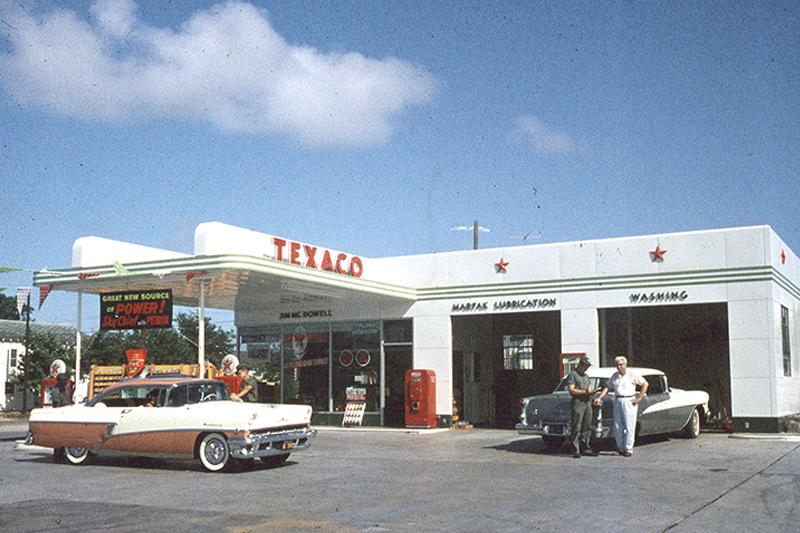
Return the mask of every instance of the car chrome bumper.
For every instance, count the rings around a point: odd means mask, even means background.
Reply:
[[[569,434],[569,424],[563,424],[541,422],[533,425],[519,423],[515,427],[518,434],[525,435],[556,436],[561,437]]]
[[[541,422],[533,425],[524,424],[520,423],[515,426],[517,433],[521,435],[533,435],[557,437],[564,437],[570,435],[570,424]],[[612,428],[606,425],[596,423],[592,425],[592,436],[596,439],[605,439],[612,437]]]
[[[245,459],[290,453],[307,449],[311,445],[311,440],[316,434],[318,430],[308,427],[307,428],[268,433],[252,434],[244,438],[229,438],[228,443],[231,455],[236,458]]]

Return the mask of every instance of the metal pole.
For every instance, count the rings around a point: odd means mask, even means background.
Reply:
[[[32,358],[29,347],[30,333],[30,291],[27,296],[26,330],[25,337],[24,382],[25,380],[23,391],[23,412],[27,411],[27,396],[31,363]]]
[[[204,375],[205,345],[205,326],[204,313],[205,303],[204,299],[205,287],[205,281],[200,279],[199,311],[198,324],[198,356],[199,372],[198,376],[203,379]]]
[[[478,238],[479,230],[479,225],[478,220],[474,221],[474,239],[473,237],[474,245],[474,250],[478,250],[479,246],[478,247],[479,236]]]
[[[81,343],[82,339],[81,337],[82,321],[82,292],[78,290],[77,315],[76,351],[75,367],[74,392],[78,390],[81,374],[80,375],[81,359],[81,353],[82,347]]]

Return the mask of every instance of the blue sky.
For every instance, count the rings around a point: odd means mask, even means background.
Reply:
[[[73,241],[91,235],[192,253],[194,228],[201,222],[218,221],[370,258],[471,249],[472,233],[451,229],[481,221],[480,247],[501,247],[534,244],[768,224],[796,251],[800,253],[800,210],[797,203],[800,135],[800,5],[796,2],[510,2],[351,1],[214,3],[201,1],[0,1],[0,165],[5,203],[0,213],[0,265],[27,269],[0,277],[7,296],[32,283],[32,270],[70,267]],[[34,320],[75,324],[75,295],[53,292]],[[84,329],[94,328],[95,304],[86,301]]]

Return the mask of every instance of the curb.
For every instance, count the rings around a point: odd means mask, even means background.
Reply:
[[[358,426],[352,427],[322,426],[313,426],[316,430],[323,432],[328,431],[351,432],[393,433],[424,434],[440,433],[450,431],[450,428],[434,428],[430,429],[420,428],[394,428],[372,427],[362,427]]]
[[[774,434],[732,434],[727,437],[731,439],[754,440],[789,442],[795,442],[800,443],[800,435]]]

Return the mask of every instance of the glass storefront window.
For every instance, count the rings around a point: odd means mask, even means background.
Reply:
[[[366,412],[379,412],[381,408],[381,363],[381,321],[355,321],[338,323],[311,323],[254,327],[244,327],[239,330],[241,348],[248,364],[254,368],[257,379],[277,385],[275,401],[311,405],[315,412],[343,411],[348,401],[366,401]],[[392,351],[403,350],[402,364],[393,361],[398,358],[394,355],[388,369],[397,374],[387,378],[386,391],[397,389],[397,397],[401,399],[404,373],[411,363],[412,322],[408,319],[384,322],[383,332],[385,343]]]
[[[331,374],[333,409],[337,411],[343,411],[347,401],[366,401],[366,411],[378,411],[380,407],[380,376],[381,372],[380,337],[380,324],[375,321],[332,324],[332,370]]]
[[[272,383],[279,383],[281,379],[281,335],[279,326],[271,328],[245,329],[240,330],[240,343],[246,348],[248,364],[254,369],[254,373],[261,380]]]
[[[410,344],[413,339],[413,329],[412,322],[409,318],[405,320],[384,321],[384,340],[386,344]]]
[[[329,382],[328,378],[329,362],[329,324],[301,324],[284,329],[283,398],[284,403],[295,403],[311,405],[315,411],[328,411]]]

